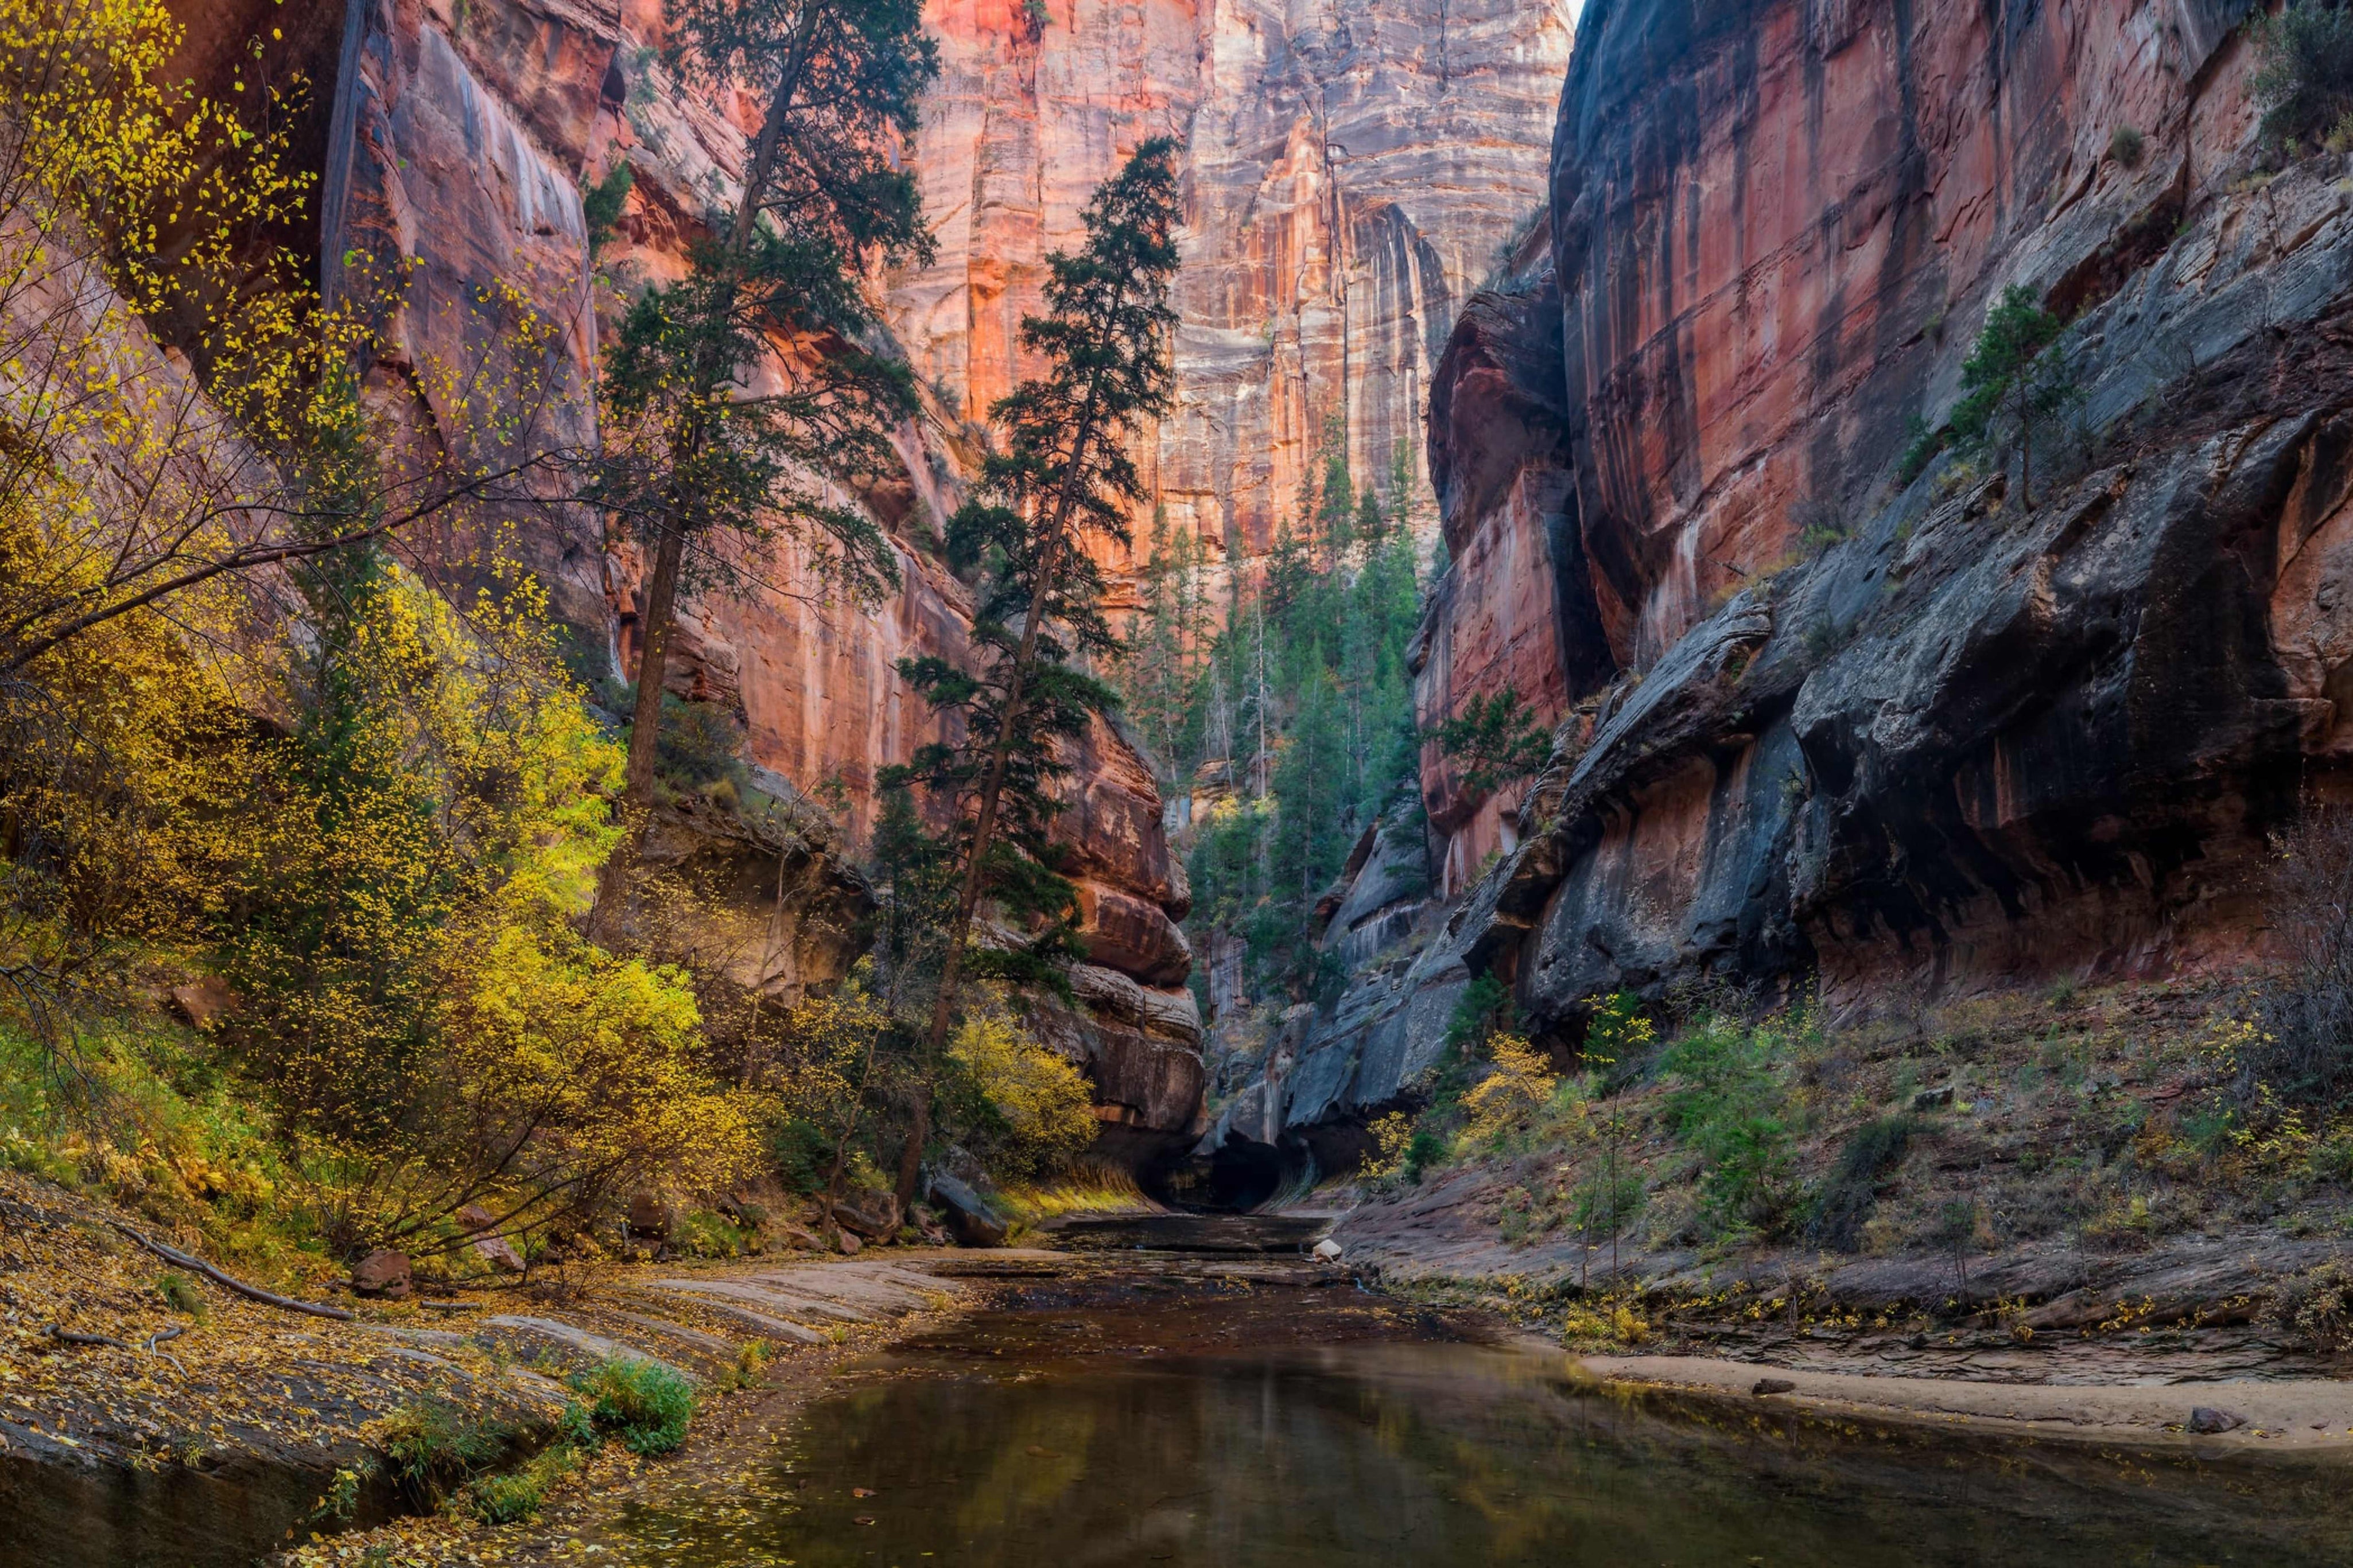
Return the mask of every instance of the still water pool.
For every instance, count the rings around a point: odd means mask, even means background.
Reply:
[[[687,1502],[633,1510],[610,1541],[626,1561],[699,1568],[773,1562],[820,1568],[1172,1564],[1184,1568],[1329,1568],[1362,1564],[1731,1565],[2002,1564],[2006,1567],[2353,1563],[2353,1507],[2337,1471],[2282,1466],[2213,1468],[2180,1458],[1875,1433],[1787,1412],[1604,1395],[1579,1385],[1561,1354],[1497,1342],[1444,1319],[1357,1292],[1203,1277],[1198,1266],[1050,1283],[857,1366],[836,1392],[803,1408],[770,1465]]]

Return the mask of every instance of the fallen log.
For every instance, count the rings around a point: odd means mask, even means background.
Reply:
[[[202,1259],[146,1236],[121,1221],[112,1221],[113,1226],[146,1250],[177,1266],[195,1271],[227,1289],[263,1304],[285,1310],[338,1321],[352,1321],[353,1315],[349,1310],[325,1304],[303,1301],[274,1293],[238,1279]]]

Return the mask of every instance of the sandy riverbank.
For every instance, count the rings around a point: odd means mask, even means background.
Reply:
[[[1926,1377],[1833,1373],[1707,1357],[1664,1355],[1587,1355],[1574,1358],[1580,1370],[1607,1386],[1678,1391],[1767,1408],[1798,1408],[1824,1415],[1987,1434],[2156,1447],[2180,1446],[2211,1452],[2306,1452],[2353,1458],[2353,1384],[2323,1379],[2124,1384],[2018,1384]],[[2218,1410],[2242,1423],[2224,1432],[2192,1432],[2193,1411]]]

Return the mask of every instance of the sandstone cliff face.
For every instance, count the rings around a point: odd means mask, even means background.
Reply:
[[[536,411],[541,438],[586,447],[596,436],[593,383],[599,321],[634,283],[676,277],[707,213],[729,202],[745,144],[744,106],[684,98],[658,65],[659,8],[514,0],[451,5],[375,0],[351,8],[335,80],[321,246],[331,289],[364,300],[372,279],[402,277],[406,289],[388,329],[396,348],[369,370],[369,396],[406,414],[419,441],[464,439],[467,424],[428,366],[471,363],[502,323],[480,292],[493,281],[512,286],[556,330]],[[970,625],[967,590],[919,544],[953,507],[960,459],[931,428],[902,432],[905,475],[860,498],[897,537],[903,589],[872,610],[828,601],[788,550],[753,565],[763,591],[694,607],[663,679],[684,697],[725,704],[745,721],[750,762],[783,792],[839,799],[853,839],[871,827],[874,773],[937,735],[937,722],[895,674],[902,656],[963,651]],[[1080,989],[1086,1006],[1056,1026],[1067,1048],[1090,1065],[1107,1124],[1133,1149],[1190,1132],[1200,1098],[1199,1022],[1185,983],[1191,957],[1176,924],[1186,901],[1162,833],[1157,789],[1132,747],[1106,725],[1080,743],[1063,832],[1077,852],[1096,979]],[[641,564],[627,545],[607,551],[593,520],[542,509],[515,518],[522,554],[551,584],[586,668],[634,672]],[[796,877],[823,906],[792,912],[789,961],[741,974],[793,990],[837,975],[851,955],[839,937],[856,897],[824,864]],[[579,191],[626,156],[637,184],[614,244],[589,258]],[[463,585],[479,568],[476,536],[412,540],[422,564]],[[702,854],[681,830],[656,847],[668,859]],[[775,928],[765,897],[750,889],[744,918]],[[776,944],[750,925],[733,945],[750,954]],[[984,249],[1001,244],[986,227],[967,239]],[[1003,354],[983,362],[1009,375]]]
[[[1957,386],[1960,354],[1997,286],[2017,281],[2080,297],[2140,218],[2171,214],[2150,237],[2168,238],[2185,200],[2209,196],[2251,132],[2240,0],[2100,1],[2084,6],[1633,2],[1594,8],[1562,102],[1551,189],[1577,494],[1596,605],[1617,663],[1647,667],[1720,598],[1780,562],[1809,522],[1852,523],[1902,441],[1906,416],[1940,414]],[[2111,134],[2126,124],[2147,133],[2137,169],[2108,156]]]
[[[1216,559],[1240,564],[1261,554],[1297,499],[1333,420],[1356,478],[1386,481],[1396,456],[1416,461],[1430,377],[1458,304],[1492,266],[1497,247],[1544,199],[1540,157],[1568,52],[1570,6],[1562,0],[1430,0],[1317,6],[1262,0],[1053,1],[1040,27],[1012,0],[954,0],[931,10],[945,68],[913,153],[941,243],[937,265],[892,281],[892,325],[922,374],[944,387],[958,417],[977,419],[1018,374],[1018,319],[1036,306],[1046,252],[1072,241],[1085,195],[1141,139],[1165,133],[1178,141],[1187,178],[1184,262],[1176,288],[1177,407],[1139,454],[1171,530],[1198,531]]]
[[[2293,773],[2300,727],[2326,733],[2278,658],[2269,598],[2288,550],[2244,541],[2284,525],[2263,486],[2284,486],[2335,395],[2285,371],[2282,327],[2337,312],[2347,256],[2325,176],[2306,164],[2259,195],[2243,189],[2253,131],[2241,5],[1947,7],[1694,6],[1663,0],[1595,13],[1569,78],[1554,157],[1555,251],[1579,563],[1601,642],[1586,658],[1643,674],[1565,775],[1560,828],[1514,871],[1523,902],[1556,878],[1525,937],[1490,933],[1488,950],[1557,1016],[1596,988],[1700,967],[1746,979],[1818,966],[1834,993],[1896,973],[1936,985],[2072,965],[2146,967],[2205,951]],[[2085,405],[2068,480],[2027,498],[1944,467],[1900,491],[1892,471],[1910,416],[1942,419],[1989,300],[2022,282],[2073,316]],[[2121,125],[2146,133],[2137,168],[2108,155]]]
[[[1432,607],[1422,702],[1534,677],[1547,637],[1569,722],[1520,817],[1531,830],[1418,952],[1365,974],[1219,1132],[1334,1150],[1436,1058],[1430,1030],[1474,973],[1507,978],[1541,1034],[1572,1038],[1594,994],[1702,976],[1771,991],[1817,979],[1834,1007],[2069,973],[2125,975],[2237,961],[2262,940],[2263,838],[2305,793],[2342,793],[2353,626],[2339,582],[2353,561],[2353,197],[2341,154],[2259,170],[2240,4],[1946,6],[1597,0],[1582,23],[1554,153],[1552,280],[1538,270],[1467,308],[1433,395],[1430,461],[1459,553],[1542,539],[1555,609],[1547,624],[1513,584],[1458,569]],[[2031,505],[2018,468],[1941,459],[1906,484],[1896,468],[1909,416],[1943,420],[1989,298],[2021,282],[2070,317],[2081,427],[2039,458]],[[2147,139],[2137,168],[2107,156],[2112,132],[2129,123]],[[1469,677],[1461,647],[1508,644],[1523,626],[1521,660],[1493,653]],[[1425,769],[1435,821],[1451,785]]]

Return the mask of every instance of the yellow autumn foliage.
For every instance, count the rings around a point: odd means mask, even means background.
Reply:
[[[967,1073],[1006,1127],[997,1162],[1009,1174],[1048,1175],[1067,1167],[1092,1144],[1099,1130],[1086,1078],[1071,1063],[1033,1039],[1008,1016],[993,1010],[968,1016],[950,1046],[950,1055]]]
[[[831,993],[807,996],[787,1013],[784,1025],[785,1052],[772,1071],[780,1110],[818,1129],[837,1152],[855,1135],[868,1113],[882,1071],[881,1047],[892,1020],[865,985],[862,972]]]
[[[1493,1069],[1465,1095],[1466,1135],[1475,1141],[1491,1139],[1525,1123],[1550,1100],[1557,1081],[1544,1055],[1520,1036],[1498,1033],[1488,1041]]]
[[[333,584],[345,618],[328,617],[305,673],[305,718],[291,734],[248,749],[248,801],[223,825],[225,974],[241,999],[226,1035],[302,1140],[332,1232],[364,1241],[409,1243],[462,1204],[480,1203],[520,1230],[592,1208],[629,1186],[661,1181],[709,1187],[739,1179],[753,1158],[750,1102],[716,1084],[704,1061],[701,1020],[686,975],[602,952],[575,930],[616,834],[608,816],[622,756],[554,667],[536,585],[525,578],[463,616],[406,573],[364,563]]]

